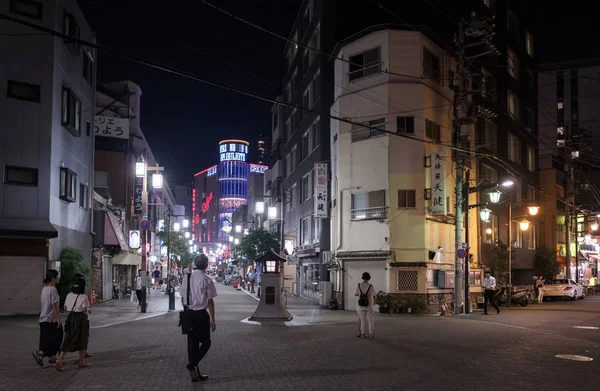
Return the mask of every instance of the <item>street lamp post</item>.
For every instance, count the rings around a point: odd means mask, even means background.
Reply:
[[[167,290],[169,302],[169,311],[175,311],[175,295],[173,283],[172,266],[171,256],[170,251],[171,247],[170,236],[170,223],[171,213],[170,209],[166,209],[163,214],[165,220],[165,224],[167,236],[167,269],[168,267],[167,276]]]

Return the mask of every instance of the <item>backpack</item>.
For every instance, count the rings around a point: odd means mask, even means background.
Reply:
[[[358,286],[360,293],[360,295],[358,301],[358,305],[361,307],[368,307],[369,305],[369,298],[368,294],[372,286],[373,285],[369,285],[369,287],[366,292],[363,293],[360,286],[360,282],[358,285]]]

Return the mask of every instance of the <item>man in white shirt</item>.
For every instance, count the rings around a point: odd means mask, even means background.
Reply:
[[[184,276],[181,287],[180,292],[182,303],[190,311],[193,327],[193,331],[187,334],[188,342],[188,360],[187,369],[189,370],[192,382],[203,381],[207,380],[208,376],[201,374],[198,367],[199,363],[210,349],[211,344],[210,333],[215,331],[216,327],[215,318],[214,303],[213,299],[217,296],[216,289],[213,281],[205,272],[208,266],[208,259],[206,255],[200,254],[194,260],[194,268],[193,272]],[[188,275],[189,275],[189,284],[190,294],[189,303],[187,302],[188,286]]]
[[[494,299],[494,297],[496,290],[496,280],[491,274],[490,270],[485,270],[484,290],[485,288],[484,295],[484,315],[488,315],[487,309],[489,301],[493,307],[497,310],[497,314],[499,314],[500,310]]]

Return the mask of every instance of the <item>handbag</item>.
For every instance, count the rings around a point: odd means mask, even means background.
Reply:
[[[71,327],[74,321],[74,317],[72,316],[73,310],[79,297],[79,294],[78,294],[75,300],[71,310],[67,316],[67,317],[64,324],[64,331],[67,332],[72,328],[73,327]]]
[[[190,302],[190,294],[191,288],[190,284],[191,280],[191,273],[188,273],[187,278],[187,282],[186,305],[184,305],[183,310],[179,312],[179,325],[184,335],[189,334],[193,332],[193,324],[190,311],[188,307]]]

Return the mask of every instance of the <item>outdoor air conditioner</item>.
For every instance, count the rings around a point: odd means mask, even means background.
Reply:
[[[320,281],[319,284],[320,297],[319,304],[324,307],[328,307],[331,299],[332,297],[333,283],[329,281]]]

